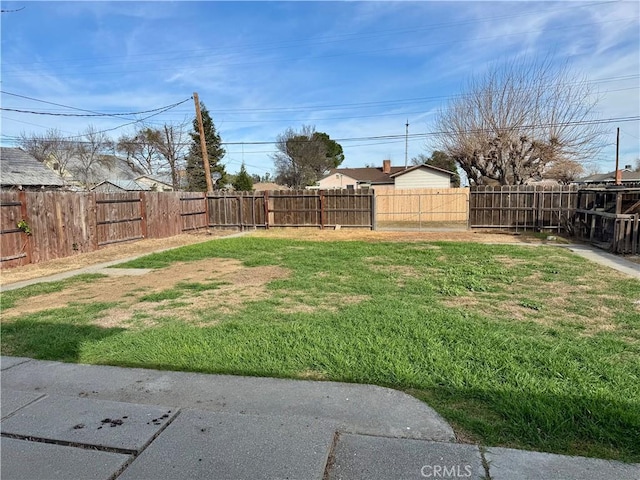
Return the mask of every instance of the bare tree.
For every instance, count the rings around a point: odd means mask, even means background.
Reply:
[[[133,168],[150,175],[158,172],[160,167],[158,145],[160,142],[160,131],[145,126],[141,126],[131,135],[122,135],[119,139],[116,145],[116,150],[126,156],[127,163]]]
[[[554,161],[547,165],[542,175],[542,178],[556,180],[562,184],[568,184],[574,181],[582,175],[584,174],[585,170],[582,164],[575,161],[564,159],[559,159],[561,160]]]
[[[111,166],[115,158],[110,153],[112,152],[114,145],[111,139],[103,132],[97,131],[95,127],[90,125],[82,134],[78,136],[80,139],[74,142],[75,161],[70,169],[75,178],[88,190],[92,187],[96,180],[93,174],[93,169],[98,165]]]
[[[171,177],[174,190],[178,190],[181,186],[179,172],[185,157],[185,152],[188,146],[186,140],[188,123],[184,122],[180,124],[164,124],[162,128],[158,131],[157,142],[157,147],[158,153],[162,156],[164,165],[168,168]]]
[[[602,128],[594,119],[594,109],[597,99],[588,83],[571,72],[566,64],[556,69],[548,59],[543,61],[520,61],[491,69],[485,74],[470,81],[467,92],[453,100],[439,112],[436,122],[436,144],[464,170],[472,184],[482,184],[493,181],[503,185],[524,183],[528,178],[541,177],[547,165],[555,162],[569,160],[580,162],[591,159],[599,151]]]
[[[74,144],[65,138],[59,130],[55,129],[50,129],[42,135],[21,133],[19,144],[21,148],[29,153],[39,161],[46,164],[61,175],[63,178],[67,172],[67,167],[70,160],[74,154]]]

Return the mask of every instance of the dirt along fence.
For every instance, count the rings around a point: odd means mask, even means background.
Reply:
[[[389,230],[407,229],[412,230],[419,230],[436,227],[467,226],[469,207],[469,200],[470,192],[469,188],[450,188],[446,189],[383,190],[375,193],[376,211],[376,224],[378,229]]]
[[[0,192],[0,268],[8,268],[93,251],[108,245],[145,238],[165,238],[196,230],[210,228],[233,228],[238,229],[280,227],[351,227],[374,228],[374,198],[369,192],[349,192],[285,191],[287,192],[235,193],[215,192],[207,197],[204,193],[172,192],[82,193],[72,192]]]
[[[548,230],[560,232],[565,229],[570,218],[576,208],[577,186],[553,186],[500,186],[496,187],[486,186],[473,187],[470,192],[469,213],[469,228],[492,228],[518,230]]]

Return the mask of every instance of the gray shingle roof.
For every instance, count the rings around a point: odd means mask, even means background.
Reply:
[[[390,176],[404,170],[404,167],[395,167],[391,166],[389,174],[384,173],[381,167],[349,168],[342,168],[332,169],[329,175],[342,174],[361,182],[370,182],[373,184],[393,184],[394,180]]]
[[[604,183],[615,182],[616,171],[611,172],[602,174],[597,174],[593,175],[580,179],[575,182],[580,183]],[[640,172],[632,171],[625,169],[621,170],[622,182],[640,182]]]
[[[35,158],[26,152],[18,148],[0,147],[0,184],[10,186],[39,186],[60,187],[64,185],[62,178],[41,163]]]
[[[152,190],[147,186],[139,183],[133,180],[110,179],[112,180],[106,180],[101,182],[91,189],[96,189],[102,185],[106,184],[110,184],[122,190],[129,191],[147,191]]]

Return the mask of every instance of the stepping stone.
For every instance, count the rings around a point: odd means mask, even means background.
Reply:
[[[117,480],[166,479],[246,479],[253,478],[322,480],[325,467],[336,429],[330,422],[294,417],[264,417],[251,415],[225,414],[191,410],[180,414],[123,473]]]
[[[329,463],[327,480],[371,480],[445,478],[462,478],[470,480],[478,480],[486,478],[479,449],[474,445],[444,443],[420,440],[378,437],[348,434],[340,434]]]
[[[126,453],[140,452],[176,415],[177,408],[142,405],[81,398],[50,396],[20,410],[0,423],[0,430],[3,435],[9,434],[26,438],[32,437],[66,444],[91,446],[114,449]]]
[[[131,457],[122,454],[34,442],[9,438],[1,438],[1,447],[2,478],[14,480],[69,480],[73,479],[94,480],[111,480],[124,466]]]

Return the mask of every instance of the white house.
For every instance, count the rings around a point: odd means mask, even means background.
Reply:
[[[315,188],[320,189],[346,189],[373,188],[377,191],[392,189],[450,188],[455,173],[428,165],[419,165],[407,168],[391,166],[391,160],[384,160],[382,167],[352,168],[344,168],[332,169],[328,175],[320,180]]]

